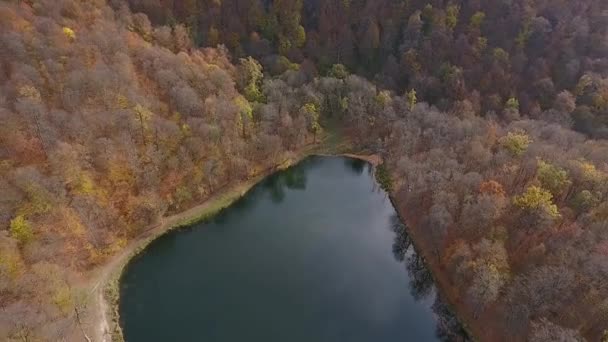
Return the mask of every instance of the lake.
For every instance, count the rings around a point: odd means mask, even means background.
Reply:
[[[375,182],[370,164],[357,160],[339,157],[310,157],[294,167],[268,177],[242,198],[210,220],[170,232],[154,241],[127,266],[120,281],[120,323],[127,342],[173,341],[290,341],[294,342],[379,341],[435,341],[464,339],[459,325],[437,294],[430,274],[416,252],[387,195]]]

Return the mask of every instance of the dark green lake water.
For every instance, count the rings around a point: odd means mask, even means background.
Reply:
[[[368,164],[352,159],[332,157],[312,157],[292,168],[267,178],[243,198],[211,220],[169,233],[155,241],[129,264],[121,279],[120,321],[127,342],[173,341],[324,342],[459,340],[460,328],[435,292],[431,276],[416,253],[386,194],[378,188]]]

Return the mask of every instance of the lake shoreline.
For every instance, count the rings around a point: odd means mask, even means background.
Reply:
[[[454,316],[468,336],[471,341],[479,341],[474,337],[479,335],[475,325],[470,323],[470,317],[465,314],[465,309],[462,302],[458,301],[456,297],[453,293],[454,288],[445,277],[441,268],[436,262],[432,262],[432,249],[429,245],[429,241],[422,238],[419,230],[414,228],[417,225],[410,219],[405,219],[408,217],[408,210],[399,205],[399,201],[394,194],[389,193],[389,198],[400,220],[405,226],[407,233],[410,237],[415,250],[422,258],[425,266],[430,272],[434,282],[435,286],[441,294],[444,301]]]
[[[324,152],[322,146],[314,146],[310,149],[295,154],[292,158],[266,170],[255,177],[220,190],[200,204],[184,211],[162,218],[160,223],[152,227],[130,242],[128,246],[117,255],[112,257],[99,271],[92,286],[92,304],[86,311],[91,315],[87,332],[92,341],[115,342],[125,341],[119,322],[119,284],[120,278],[125,268],[131,260],[137,256],[154,240],[175,229],[202,221],[216,214],[247,194],[251,189],[268,176],[276,172],[297,164],[307,158],[312,156],[335,157],[346,157],[360,160],[370,163],[374,168],[384,163],[380,155],[344,153],[336,151]],[[423,256],[425,263],[432,275],[436,285],[465,331],[472,337],[470,327],[457,313],[461,313],[460,307],[446,289],[446,285],[444,277],[437,276],[441,271],[436,263],[428,263],[429,252],[423,248],[425,244],[417,240],[416,230],[411,228],[404,216],[407,211],[401,208],[393,194],[387,193],[391,202],[401,221],[405,225],[417,252]]]
[[[117,254],[111,257],[102,265],[91,271],[84,282],[88,295],[86,309],[78,313],[78,317],[74,317],[75,322],[67,336],[82,336],[86,341],[113,342],[125,341],[119,322],[118,306],[119,302],[119,282],[126,265],[153,241],[172,230],[202,221],[216,214],[247,194],[247,192],[264,179],[276,172],[290,167],[311,156],[343,156],[368,161],[370,156],[349,154],[345,152],[351,149],[350,144],[328,144],[322,141],[304,146],[301,150],[290,153],[289,157],[248,180],[240,181],[221,189],[197,205],[178,213],[162,217],[159,223],[147,229],[137,237],[131,240],[126,247]],[[80,315],[87,321],[83,324],[79,323]]]
[[[179,213],[163,217],[158,224],[148,229],[139,236],[135,238],[118,254],[112,257],[97,271],[99,274],[91,287],[92,307],[87,308],[88,313],[93,315],[88,333],[92,341],[111,342],[117,342],[124,341],[122,330],[119,323],[119,314],[118,310],[119,298],[119,284],[120,278],[127,264],[149,245],[153,241],[173,230],[202,221],[216,214],[247,194],[257,184],[268,176],[276,172],[290,167],[315,154],[314,150],[302,152],[268,169],[254,177],[219,190],[200,204]]]

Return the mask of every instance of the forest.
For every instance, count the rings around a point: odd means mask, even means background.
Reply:
[[[222,0],[0,0],[0,321],[0,341],[61,341],[78,327],[74,313],[87,308],[82,286],[91,273],[163,217],[201,203],[230,184],[253,178],[319,144],[330,134],[351,142],[354,150],[380,155],[384,161],[384,184],[450,302],[477,341],[608,341],[608,141],[608,2],[601,0]]]

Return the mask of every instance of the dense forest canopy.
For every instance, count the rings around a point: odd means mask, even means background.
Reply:
[[[178,22],[187,26],[197,44],[201,46],[215,46],[221,41],[237,56],[251,55],[260,60],[267,70],[279,73],[297,63],[312,73],[318,71],[325,74],[333,64],[340,63],[360,75],[366,75],[377,84],[400,93],[415,88],[419,98],[444,110],[449,110],[458,101],[469,101],[479,115],[510,120],[518,119],[522,114],[528,117],[563,124],[595,137],[608,138],[608,111],[606,75],[608,48],[608,4],[601,0],[570,1],[564,0],[457,1],[399,0],[366,1],[362,0],[296,0],[284,1],[240,0],[211,1],[207,0],[167,1],[129,0],[132,10],[146,13],[153,25],[170,25]],[[518,108],[514,108],[512,99],[517,100]]]
[[[608,158],[608,98],[608,2],[601,0],[422,1],[414,0],[222,0],[107,0],[0,1],[0,304],[0,338],[17,341],[60,340],[76,328],[74,312],[86,311],[86,293],[82,289],[91,272],[168,214],[180,212],[220,192],[226,185],[249,179],[318,144],[332,130],[356,148],[381,155],[385,161],[383,184],[390,190],[398,211],[408,219],[418,244],[429,251],[427,260],[462,318],[480,341],[567,341],[608,339]]]

